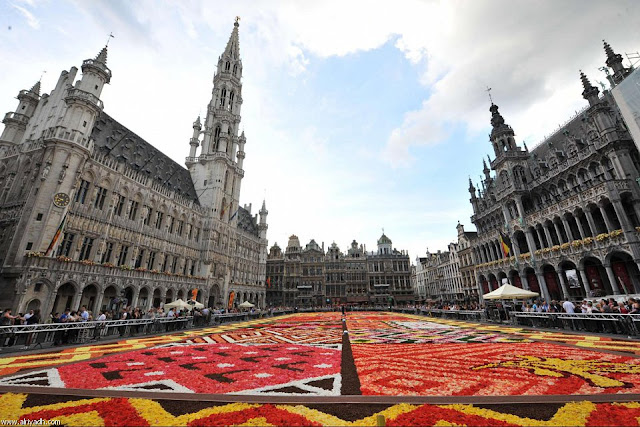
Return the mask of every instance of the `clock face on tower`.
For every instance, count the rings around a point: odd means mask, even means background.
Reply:
[[[68,194],[64,193],[58,193],[54,195],[53,200],[54,205],[58,207],[65,207],[69,204],[70,200],[70,198]]]

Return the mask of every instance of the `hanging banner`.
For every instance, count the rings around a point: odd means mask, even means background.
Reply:
[[[565,271],[569,288],[581,288],[580,283],[577,272],[575,269],[573,269]]]
[[[191,300],[196,301],[196,300],[198,293],[198,289],[196,288],[191,291]]]
[[[233,307],[233,305],[235,297],[235,293],[236,292],[232,291],[229,296],[228,308],[230,311]]]

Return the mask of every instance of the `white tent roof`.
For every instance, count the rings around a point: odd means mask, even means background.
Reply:
[[[483,299],[523,299],[535,297],[540,295],[538,293],[526,290],[513,286],[509,284],[504,284],[499,288],[493,291],[483,295]]]
[[[170,303],[164,305],[164,308],[167,309],[173,308],[182,309],[192,310],[194,308],[202,308],[205,306],[199,302],[195,302],[195,304],[190,303],[187,301],[183,301],[182,299],[178,299]]]
[[[254,307],[254,304],[253,304],[248,301],[244,301],[244,302],[238,305],[238,307],[243,308],[250,308]]]

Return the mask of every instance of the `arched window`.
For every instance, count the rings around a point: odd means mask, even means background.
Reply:
[[[224,88],[221,90],[220,103],[220,107],[224,108],[226,104],[226,97],[227,93],[226,88]]]
[[[233,91],[231,91],[229,97],[229,111],[232,112],[233,110],[233,105],[235,94]]]
[[[237,76],[237,68],[238,70],[237,64],[234,64],[233,69],[233,75],[236,76]]]
[[[225,65],[225,71],[229,71],[230,69],[230,63],[228,60]]]
[[[221,130],[220,126],[218,126],[215,128],[214,135],[214,142],[215,150],[218,151],[219,151],[219,146]]]

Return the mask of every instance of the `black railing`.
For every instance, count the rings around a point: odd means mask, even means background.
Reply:
[[[12,350],[25,349],[23,350],[53,345],[78,344],[121,337],[140,336],[167,333],[183,330],[199,328],[218,324],[249,320],[286,314],[293,312],[293,310],[267,310],[263,311],[217,314],[210,314],[206,316],[193,316],[173,318],[164,317],[144,319],[97,321],[4,326],[0,327],[0,346],[5,349],[9,346]]]

